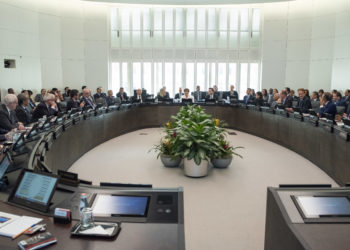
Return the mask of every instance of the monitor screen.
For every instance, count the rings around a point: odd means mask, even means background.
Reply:
[[[11,163],[8,156],[7,157],[6,153],[1,161],[0,166],[0,180],[3,177]]]
[[[25,172],[21,181],[14,195],[15,198],[35,203],[38,203],[42,205],[47,205],[50,200],[52,193],[56,186],[57,181],[57,177],[31,172]]]
[[[107,217],[116,216],[139,217],[146,217],[148,209],[149,201],[149,196],[124,196],[118,195],[98,194],[95,199],[92,206],[94,216]]]
[[[333,217],[336,216],[342,217],[346,216],[350,216],[350,199],[346,196],[295,196],[295,200],[304,217],[307,218]]]

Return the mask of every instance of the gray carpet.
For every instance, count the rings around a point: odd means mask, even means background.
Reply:
[[[198,179],[184,177],[182,169],[170,169],[164,168],[154,152],[148,153],[153,144],[157,143],[161,136],[161,129],[144,129],[115,138],[95,148],[83,156],[71,167],[70,171],[77,172],[82,179],[92,180],[94,184],[98,185],[100,181],[111,182],[152,184],[156,187],[184,187],[185,233],[187,250],[202,250],[263,249],[264,239],[266,200],[266,187],[271,186],[277,186],[281,183],[330,183],[337,187],[335,182],[316,166],[304,158],[293,152],[278,145],[257,137],[237,131],[237,135],[229,135],[228,139],[233,146],[245,146],[244,150],[238,151],[243,155],[244,159],[234,158],[229,169],[212,169],[207,177]]]

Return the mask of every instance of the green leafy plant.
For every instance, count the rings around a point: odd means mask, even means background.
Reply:
[[[165,124],[164,128],[166,135],[161,140],[159,144],[155,145],[153,149],[158,152],[158,157],[162,154],[170,156],[174,158],[179,157],[185,159],[191,160],[193,159],[198,166],[202,160],[208,160],[227,157],[234,155],[242,157],[234,151],[240,147],[233,147],[229,145],[225,138],[227,134],[225,128],[226,124],[218,119],[213,119],[211,115],[207,114],[200,106],[194,105],[189,105],[181,108],[175,116],[171,116],[171,120]]]

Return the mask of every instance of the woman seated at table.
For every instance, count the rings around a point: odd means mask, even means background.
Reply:
[[[182,100],[192,100],[192,102],[194,102],[194,98],[191,94],[190,96],[190,92],[188,88],[185,88],[184,91],[184,95],[182,95],[180,99],[182,103]]]
[[[254,103],[256,106],[263,106],[264,101],[263,98],[262,92],[258,91],[256,94],[255,98]]]

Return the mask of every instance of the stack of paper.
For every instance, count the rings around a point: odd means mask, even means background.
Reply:
[[[10,237],[14,238],[41,221],[42,221],[42,218],[31,217],[27,216],[19,216],[11,214],[0,212],[0,235],[3,236]]]

